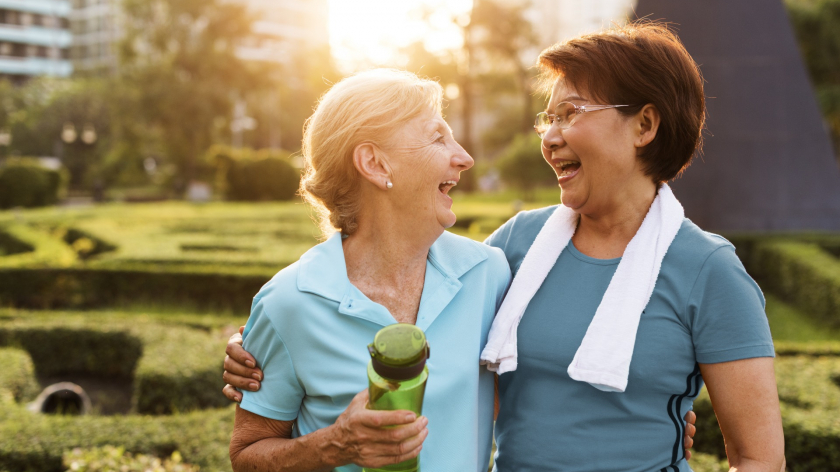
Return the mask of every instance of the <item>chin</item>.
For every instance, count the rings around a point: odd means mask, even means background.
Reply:
[[[449,215],[442,216],[438,218],[438,221],[443,228],[446,229],[450,228],[454,226],[456,222],[456,216],[450,213]]]

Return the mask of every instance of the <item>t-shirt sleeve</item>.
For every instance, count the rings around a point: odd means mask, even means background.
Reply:
[[[288,349],[272,323],[263,303],[258,299],[254,302],[244,335],[243,347],[254,356],[264,375],[260,390],[256,392],[244,391],[240,407],[255,414],[276,420],[289,421],[296,419],[304,396],[304,390],[297,377]]]
[[[765,301],[760,288],[748,274],[731,246],[721,246],[710,254],[701,269],[688,300],[688,310],[696,358],[699,363],[718,363],[757,357],[775,357],[774,347],[764,307]]]
[[[513,224],[514,217],[508,220],[508,221],[498,228],[489,236],[485,239],[484,244],[498,248],[503,250],[504,252]]]

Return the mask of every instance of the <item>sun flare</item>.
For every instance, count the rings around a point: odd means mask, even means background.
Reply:
[[[333,55],[345,72],[372,65],[400,66],[399,49],[421,40],[428,51],[434,52],[461,46],[462,40],[459,28],[453,20],[463,19],[472,8],[473,0],[329,0],[329,24],[330,44]]]

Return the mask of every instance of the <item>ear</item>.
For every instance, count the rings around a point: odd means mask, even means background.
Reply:
[[[635,146],[639,149],[643,148],[653,141],[657,134],[661,119],[658,109],[652,104],[647,104],[636,115],[636,130]]]
[[[355,166],[361,177],[380,189],[387,190],[386,183],[391,181],[391,170],[386,158],[379,148],[372,143],[366,142],[358,145],[354,148],[353,155],[353,161]]]

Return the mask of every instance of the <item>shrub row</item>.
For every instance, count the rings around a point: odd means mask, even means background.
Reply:
[[[788,472],[810,472],[834,470],[840,461],[840,418],[836,413],[840,407],[840,387],[837,382],[840,377],[840,357],[783,356],[776,359],[776,375],[781,403],[785,441],[785,451]],[[707,394],[705,390],[693,405],[697,416],[697,433],[695,437],[695,447],[697,451],[725,457],[725,450],[722,436]]]
[[[201,470],[216,471],[230,471],[228,447],[233,426],[233,408],[218,409],[161,417],[151,417],[134,415],[122,416],[94,416],[70,417],[35,415],[19,406],[0,408],[0,469],[9,472],[37,471],[42,472],[58,472],[66,470],[62,465],[62,454],[75,448],[89,448],[110,445],[119,446],[134,454],[146,454],[163,458],[172,456],[173,452],[179,451],[185,462],[199,466]]]
[[[75,472],[108,472],[120,470],[133,471],[176,472],[197,472],[199,468],[183,463],[181,454],[177,451],[172,453],[170,457],[163,460],[154,456],[143,454],[134,454],[125,451],[123,447],[106,446],[87,449],[77,448],[64,454],[63,459],[63,464],[66,469]]]
[[[36,207],[54,204],[58,201],[60,192],[66,179],[66,171],[49,169],[39,164],[37,160],[22,158],[8,159],[0,169],[0,209],[4,209],[16,207]]]
[[[738,252],[748,271],[761,284],[762,288],[777,295],[793,304],[803,312],[826,326],[840,327],[840,261],[821,247],[818,241],[812,242],[770,238],[768,239],[744,239],[735,241]]]
[[[15,312],[0,328],[0,345],[20,346],[30,354],[37,374],[50,375],[69,373],[82,373],[99,376],[133,377],[133,410],[139,413],[162,414],[223,406],[228,403],[221,393],[224,383],[221,378],[224,348],[227,336],[219,330],[206,330],[151,322],[135,316],[130,318],[114,315],[114,319],[108,316],[85,314],[41,315],[23,312]]]
[[[12,244],[18,249],[0,258],[0,267],[4,268],[27,267],[66,267],[76,262],[77,258],[76,252],[59,238],[55,237],[49,233],[24,224],[10,223],[0,226],[0,234],[8,241],[18,241]],[[25,248],[31,248],[31,250],[21,250]]]
[[[289,200],[295,197],[299,187],[300,173],[290,162],[290,153],[281,150],[277,151],[268,150],[238,149],[216,145],[207,152],[206,160],[215,164],[217,169],[216,186],[222,190],[228,200],[241,201]]]
[[[0,348],[0,391],[1,396],[4,390],[15,402],[21,402],[33,399],[39,393],[39,386],[35,378],[33,362],[28,353],[22,350],[13,348]]]
[[[243,313],[249,309],[253,296],[273,275],[263,268],[237,272],[226,269],[226,273],[217,273],[218,268],[211,266],[204,267],[196,265],[188,267],[137,268],[20,268],[0,269],[0,305],[40,309],[63,308],[86,308],[135,304],[139,301],[153,305],[178,305],[203,309],[232,310]]]

